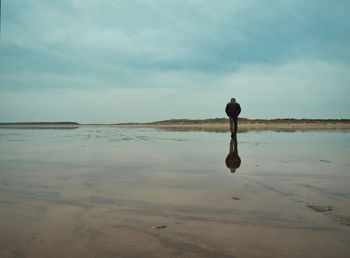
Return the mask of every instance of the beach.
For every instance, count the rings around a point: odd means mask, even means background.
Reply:
[[[186,122],[175,122],[178,120],[168,120],[171,122],[164,121],[148,123],[134,123],[100,124],[81,124],[72,122],[62,123],[57,123],[53,122],[47,123],[0,123],[0,128],[9,129],[72,129],[88,127],[88,128],[95,127],[102,128],[106,127],[123,128],[151,128],[172,131],[197,131],[220,132],[228,132],[230,128],[229,122],[219,123],[212,122],[206,123],[202,120],[197,120],[200,122],[195,123],[196,120],[189,120]],[[326,120],[314,122],[311,120],[307,120],[304,122],[300,120],[293,122],[286,121],[284,122],[276,122],[276,120],[266,120],[265,122],[252,120],[252,121],[239,122],[238,130],[241,132],[256,131],[282,131],[286,132],[301,131],[349,131],[350,129],[350,120]]]
[[[350,251],[350,135],[347,126],[321,125],[317,127],[280,125],[271,127],[241,126],[237,137],[235,158],[240,161],[229,169],[227,161],[233,145],[227,126],[154,126],[128,125],[122,126],[82,125],[71,128],[21,128],[0,128],[0,217],[2,224],[0,231],[0,257],[347,257]]]

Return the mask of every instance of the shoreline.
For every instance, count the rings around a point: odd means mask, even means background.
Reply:
[[[76,129],[82,127],[105,127],[128,128],[154,128],[158,129],[191,130],[202,130],[213,131],[217,130],[222,131],[229,131],[229,124],[218,123],[216,124],[190,124],[192,123],[184,124],[115,124],[57,124],[53,123],[43,124],[34,124],[27,123],[23,124],[17,123],[19,124],[0,124],[0,128],[7,129]],[[350,130],[350,123],[267,123],[239,123],[238,129],[241,131],[250,130],[293,130],[297,131],[304,130],[341,130],[346,131]]]
[[[341,124],[238,124],[238,132],[257,131],[308,131],[306,130],[314,131],[350,131],[350,124]],[[207,131],[226,132],[230,131],[230,124],[188,124],[158,125],[149,125],[145,124],[141,125],[138,125],[117,125],[117,127],[132,128],[151,128],[167,130],[180,131]]]

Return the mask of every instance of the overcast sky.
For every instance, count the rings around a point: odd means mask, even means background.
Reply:
[[[0,122],[35,121],[74,121],[82,123],[107,123],[149,121],[178,118],[212,118],[225,116],[224,107],[231,97],[235,97],[242,107],[241,117],[256,118],[350,118],[350,1],[296,0],[287,1],[251,0],[98,0],[2,0],[2,27],[0,45]]]

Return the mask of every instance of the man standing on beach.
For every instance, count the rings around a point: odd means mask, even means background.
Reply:
[[[230,123],[231,137],[236,137],[237,129],[237,123],[238,117],[241,111],[241,107],[240,107],[239,103],[236,102],[235,98],[232,98],[230,102],[226,105],[225,111],[227,115],[228,116],[229,116]]]

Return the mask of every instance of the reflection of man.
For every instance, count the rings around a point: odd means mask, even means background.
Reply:
[[[237,123],[238,117],[241,111],[241,107],[240,107],[239,103],[236,102],[235,98],[232,98],[230,102],[226,105],[225,111],[230,120],[230,123],[231,137],[235,137],[237,132]]]
[[[232,173],[234,173],[235,172],[237,168],[239,168],[241,164],[241,160],[239,156],[238,155],[238,148],[237,139],[236,137],[232,137],[230,143],[230,149],[225,161],[227,168],[229,168]]]

